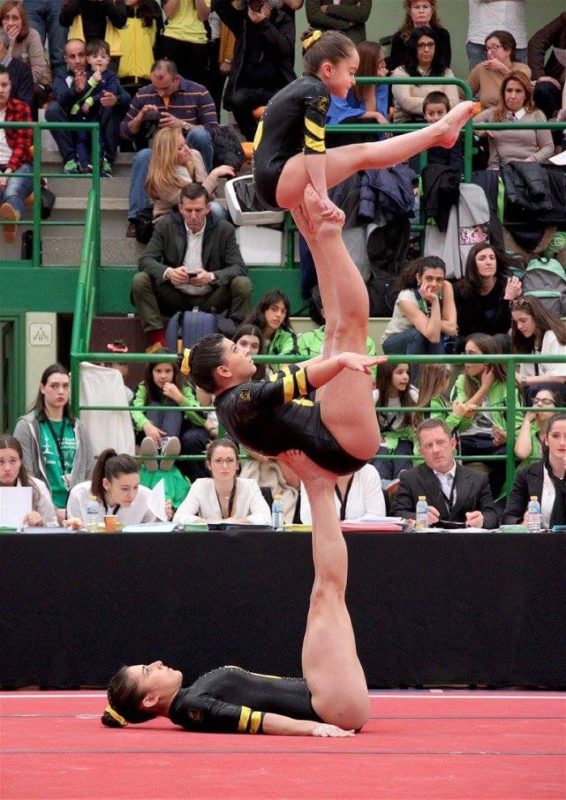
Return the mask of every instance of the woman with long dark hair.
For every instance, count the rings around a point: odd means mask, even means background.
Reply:
[[[404,0],[405,16],[401,27],[392,36],[388,65],[390,70],[403,65],[406,60],[408,42],[416,27],[430,27],[435,31],[438,49],[446,66],[451,67],[451,44],[449,31],[441,26],[437,11],[437,0]]]
[[[90,478],[94,465],[94,453],[86,428],[73,417],[69,402],[70,372],[61,364],[53,364],[45,369],[40,379],[39,389],[34,405],[29,413],[20,417],[15,426],[14,435],[22,445],[24,464],[28,474],[43,480],[50,489],[60,525],[64,520],[69,491],[77,484]]]
[[[232,338],[237,345],[240,352],[251,357],[264,354],[264,342],[262,332],[259,326],[251,323],[242,323],[236,330]],[[262,363],[258,363],[252,380],[261,380],[265,378],[266,374],[266,365]]]
[[[44,482],[28,474],[23,461],[23,454],[21,444],[14,436],[6,435],[0,435],[0,488],[15,487],[32,487],[32,510],[23,517],[22,526],[35,526],[58,527],[57,515],[48,490]]]
[[[438,37],[436,31],[430,27],[417,27],[410,36],[407,45],[407,56],[404,64],[396,68],[392,73],[392,77],[446,77],[453,78],[454,74],[448,67],[441,52],[438,47]],[[423,121],[423,101],[430,91],[443,91],[449,99],[450,108],[454,108],[460,101],[457,87],[452,84],[435,85],[431,84],[416,85],[408,84],[394,85],[392,90],[395,103],[395,122]]]
[[[263,296],[252,313],[246,318],[245,323],[255,325],[260,328],[262,334],[265,354],[274,355],[294,355],[298,353],[297,342],[297,337],[290,321],[291,308],[289,299],[286,294],[278,289],[274,289]]]
[[[511,333],[512,349],[513,353],[532,354],[540,354],[540,362],[520,364],[517,373],[517,381],[520,387],[528,392],[534,387],[538,388],[544,384],[560,392],[562,398],[566,399],[566,326],[560,319],[549,312],[541,301],[534,297],[524,296],[511,303]],[[544,355],[561,355],[564,359],[559,363],[544,362]]]

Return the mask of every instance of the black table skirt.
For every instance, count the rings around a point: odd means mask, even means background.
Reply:
[[[6,689],[35,684],[47,688],[103,685],[120,665],[159,659],[182,670],[189,679],[222,664],[236,664],[262,673],[300,675],[300,653],[312,576],[310,534],[254,533],[239,530],[227,533],[159,534],[0,534],[0,685]],[[371,688],[441,684],[560,687],[566,685],[565,553],[566,534],[354,534],[347,535],[350,560],[348,598],[360,655]]]

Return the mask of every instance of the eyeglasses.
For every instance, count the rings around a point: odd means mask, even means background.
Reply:
[[[229,457],[225,459],[219,458],[214,458],[211,463],[216,466],[220,466],[224,465],[228,466],[232,466],[237,463],[237,459],[233,457]]]
[[[418,43],[417,44],[417,49],[432,49],[436,46],[434,42],[420,42]]]
[[[536,398],[533,402],[533,406],[555,406],[555,403],[553,399],[547,398]]]

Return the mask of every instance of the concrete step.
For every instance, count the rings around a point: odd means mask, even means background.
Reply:
[[[42,263],[46,266],[75,266],[79,265],[82,245],[82,239],[60,235],[56,237],[42,237]],[[102,239],[101,246],[101,262],[103,266],[120,266],[129,267],[136,266],[143,247],[134,239],[128,239],[124,236],[120,237],[104,235]]]

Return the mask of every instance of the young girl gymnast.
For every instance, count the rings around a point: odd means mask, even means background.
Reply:
[[[418,130],[385,141],[353,144],[325,150],[325,120],[330,102],[330,94],[344,99],[354,84],[360,58],[354,45],[345,35],[335,31],[315,31],[303,41],[303,75],[278,92],[267,105],[254,140],[253,169],[257,193],[267,207],[294,210],[303,203],[303,195],[307,183],[311,183],[320,198],[324,217],[338,219],[339,210],[328,197],[328,190],[359,170],[389,167],[433,146],[452,147],[458,138],[460,128],[472,117],[473,102],[461,102],[438,122]]]

